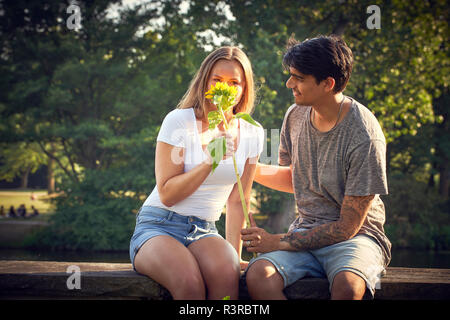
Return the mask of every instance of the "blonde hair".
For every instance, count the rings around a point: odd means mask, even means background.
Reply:
[[[232,109],[235,114],[239,112],[251,113],[253,111],[255,98],[253,78],[253,73],[250,61],[245,53],[238,47],[225,46],[217,49],[211,53],[206,57],[192,80],[188,89],[177,106],[178,109],[194,108],[195,115],[199,118],[207,118],[207,100],[205,97],[205,92],[209,89],[207,86],[211,71],[217,61],[222,60],[237,61],[243,69],[245,81],[244,91],[238,104]]]

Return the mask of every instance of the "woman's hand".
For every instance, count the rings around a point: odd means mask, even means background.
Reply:
[[[215,130],[212,137],[210,141],[211,141],[217,138],[224,137],[226,142],[226,152],[223,156],[222,160],[224,160],[231,157],[235,153],[236,149],[233,135],[227,131]],[[207,156],[206,163],[211,164],[213,163],[213,159],[207,148],[206,147],[205,153]]]

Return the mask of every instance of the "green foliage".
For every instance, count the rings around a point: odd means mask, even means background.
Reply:
[[[271,220],[278,219],[284,214],[287,213],[280,210],[283,206],[284,202],[289,199],[292,199],[293,195],[275,190],[269,189],[261,185],[255,183],[253,187],[256,192],[254,197],[257,199],[256,208],[259,212],[267,216],[264,222],[264,228],[270,232],[276,232],[273,230],[271,230],[270,223],[271,225]],[[286,225],[284,231],[288,230],[289,225]],[[291,223],[292,221],[288,222]]]
[[[38,2],[27,3],[21,2],[8,3],[5,9],[8,18],[0,23],[0,35],[5,44],[0,61],[0,69],[5,76],[0,83],[2,87],[0,98],[0,120],[1,140],[7,143],[35,141],[46,155],[53,158],[61,172],[59,190],[65,195],[57,200],[51,228],[31,241],[31,245],[43,245],[56,248],[107,250],[127,249],[134,224],[132,212],[140,206],[155,184],[154,171],[154,153],[158,128],[165,114],[174,108],[187,86],[204,53],[195,43],[195,30],[178,21],[177,14],[179,1],[162,1],[163,10],[140,7],[123,10],[116,20],[106,18],[106,8],[116,1],[98,1],[91,3],[80,3],[83,20],[81,29],[77,32],[68,30],[65,25],[66,7],[53,1],[46,12]],[[164,15],[167,21],[166,29],[151,28],[141,36],[136,36],[137,32]],[[23,20],[24,8],[42,19]]]
[[[180,11],[181,0],[159,0],[131,9],[123,9],[115,20],[107,18],[106,8],[121,1],[80,2],[83,28],[76,32],[66,28],[66,6],[55,0],[45,2],[20,0],[1,3],[0,38],[2,45],[0,59],[0,140],[2,144],[1,174],[5,177],[30,165],[34,168],[50,158],[54,160],[60,188],[65,196],[58,201],[51,231],[37,240],[52,247],[96,249],[127,248],[134,223],[133,214],[154,185],[154,151],[158,129],[164,116],[175,107],[207,52],[204,48],[215,47],[217,43],[239,45],[249,56],[254,70],[257,93],[255,110],[252,116],[267,129],[280,129],[285,111],[294,100],[285,83],[288,77],[281,64],[286,43],[291,34],[300,40],[320,34],[341,34],[354,52],[355,66],[345,93],[352,96],[372,110],[380,122],[388,141],[390,195],[386,197],[387,217],[386,231],[395,245],[441,248],[449,248],[448,203],[449,130],[448,111],[449,58],[448,4],[445,0],[409,2],[394,0],[380,4],[382,23],[380,31],[366,29],[366,8],[373,2],[350,0],[337,7],[335,0],[315,1],[236,0],[226,1],[189,1],[188,11]],[[260,212],[275,216],[288,195],[255,185]],[[201,36],[206,30],[210,30],[225,38]],[[228,20],[224,7],[228,7],[235,20]],[[211,114],[214,126],[221,114]],[[439,195],[434,184],[438,179],[440,183]],[[34,154],[13,152],[24,149]]]
[[[13,181],[17,177],[27,172],[34,173],[41,165],[46,163],[47,159],[36,143],[29,144],[24,142],[17,142],[8,144],[4,143],[0,144],[0,163],[2,164],[0,167],[0,180]]]
[[[442,46],[448,36],[448,28],[445,16],[448,12],[444,1],[437,1],[434,5],[423,2],[413,6],[406,2],[400,1],[393,1],[382,6],[383,27],[378,33],[367,29],[359,30],[353,29],[349,34],[345,34],[355,54],[355,69],[349,85],[349,92],[360,100],[377,115],[384,130],[388,142],[392,142],[399,137],[406,135],[415,135],[422,125],[436,121],[431,100],[441,94],[437,88],[443,83],[448,82],[448,71],[450,67]]]
[[[450,66],[445,47],[449,37],[448,25],[449,13],[446,1],[424,2],[413,4],[403,1],[392,1],[381,4],[382,26],[380,30],[369,30],[366,26],[366,8],[373,3],[369,1],[346,1],[346,5],[336,6],[335,1],[286,1],[260,0],[256,1],[230,1],[230,8],[237,21],[229,28],[217,29],[227,34],[237,43],[241,43],[253,62],[256,75],[260,85],[261,103],[256,107],[256,111],[265,128],[275,128],[276,120],[283,115],[276,111],[285,107],[293,99],[284,85],[287,77],[282,74],[281,63],[285,45],[292,34],[299,40],[316,36],[320,34],[335,34],[342,35],[354,53],[355,66],[346,92],[364,104],[377,115],[389,142],[403,135],[415,135],[420,125],[435,121],[431,99],[440,95],[439,85],[449,82]],[[259,116],[259,112],[267,114],[270,118]],[[275,71],[278,65],[279,71]]]
[[[448,214],[450,207],[450,201],[441,198],[435,190],[431,189],[423,182],[418,181],[410,175],[394,174],[389,178],[389,196],[382,196],[386,209],[386,221],[385,230],[393,245],[397,247],[407,247],[423,249],[450,249],[450,222]]]
[[[260,126],[249,114],[241,112],[242,113],[237,113],[235,116],[236,119],[242,119],[247,122],[255,126]]]
[[[392,1],[380,3],[382,23],[380,31],[366,29],[366,8],[374,2],[350,0],[339,6],[333,1],[275,1],[271,0],[243,1],[229,1],[231,10],[236,19],[232,26],[217,29],[228,35],[233,42],[241,44],[252,61],[259,90],[254,117],[260,121],[266,129],[280,128],[284,113],[292,100],[291,93],[284,87],[288,76],[283,73],[281,63],[285,45],[292,34],[298,40],[332,33],[341,35],[352,49],[355,60],[352,76],[345,92],[365,105],[377,116],[388,142],[388,151],[389,180],[392,172],[408,173],[397,180],[400,186],[412,183],[435,195],[438,202],[448,199],[448,189],[442,181],[448,180],[448,150],[445,146],[448,134],[448,89],[450,70],[448,55],[449,31],[448,26],[449,14],[447,1],[441,1],[413,3],[402,1]],[[282,202],[282,194],[257,186],[261,211],[276,217]],[[421,214],[431,216],[426,228],[420,236],[429,239],[447,239],[445,228],[435,222],[434,215],[442,216],[437,207],[430,207]],[[438,174],[441,181],[441,199],[424,182]],[[400,210],[405,203],[394,195],[398,189],[393,188],[390,193],[395,197],[389,204]],[[437,246],[448,246],[444,240],[430,240]],[[391,233],[395,245],[402,240]],[[388,230],[398,225],[387,225]],[[417,199],[410,195],[412,203]]]
[[[226,215],[222,213],[219,219],[215,224],[219,234],[223,237],[225,238],[226,236],[225,230],[226,222]]]
[[[156,127],[152,129],[146,129],[134,136],[120,155],[123,163],[119,162],[107,169],[99,170],[88,169],[84,171],[82,182],[76,182],[67,178],[61,185],[63,196],[55,199],[56,211],[50,218],[51,226],[29,241],[30,246],[48,247],[53,249],[92,250],[127,250],[135,223],[135,215],[142,202],[152,189],[155,183],[153,170],[154,164],[154,146],[156,139],[157,132]]]
[[[140,201],[134,197],[128,196],[119,196],[113,193],[116,175],[99,171],[90,170],[85,172],[85,178],[81,184],[66,182],[71,187],[63,197],[59,197],[56,203],[57,210],[51,219],[52,225],[34,239],[34,244],[55,249],[88,250],[126,250],[133,232],[135,217],[132,210],[138,207]]]

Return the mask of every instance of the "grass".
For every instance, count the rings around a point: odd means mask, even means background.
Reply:
[[[5,215],[7,216],[10,206],[14,206],[17,212],[18,207],[22,204],[24,204],[27,210],[27,216],[32,213],[31,206],[33,205],[39,212],[41,216],[36,218],[40,219],[44,218],[43,216],[53,213],[53,208],[48,199],[46,199],[48,195],[46,190],[29,190],[11,189],[5,190],[5,189],[0,191],[0,206],[4,206]],[[32,192],[38,199],[32,200],[31,198]]]

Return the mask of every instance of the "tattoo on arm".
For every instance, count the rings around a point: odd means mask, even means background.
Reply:
[[[339,220],[329,223],[321,225],[312,229],[298,232],[289,232],[279,240],[283,242],[287,242],[290,246],[290,250],[296,251],[317,249],[337,243],[351,238],[356,235],[363,223],[367,215],[368,210],[375,195],[370,195],[368,196],[345,196],[342,205]]]

